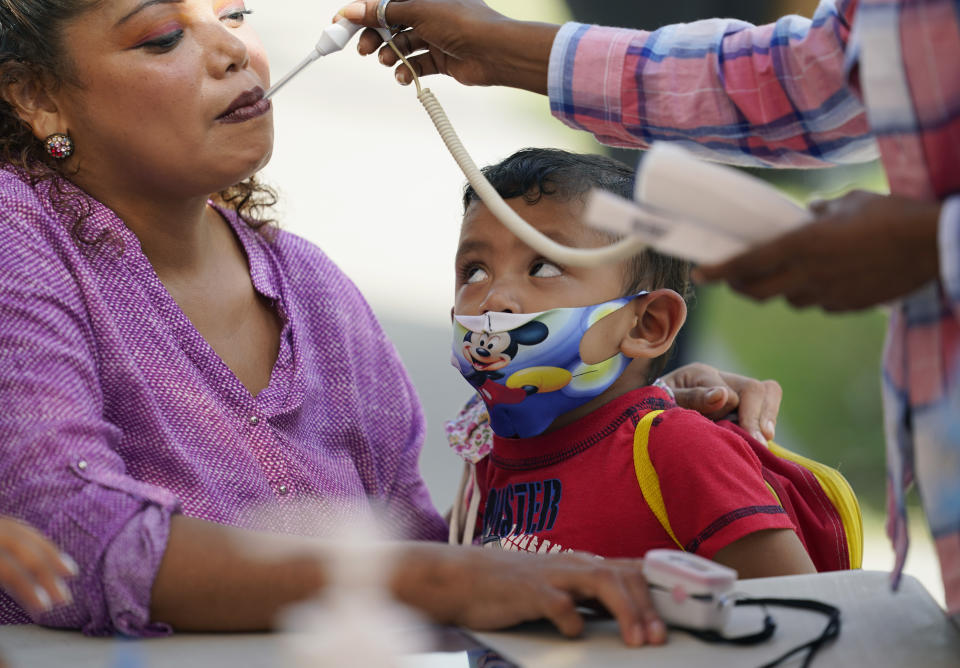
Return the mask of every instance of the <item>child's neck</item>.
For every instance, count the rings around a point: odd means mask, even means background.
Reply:
[[[577,408],[559,416],[543,433],[547,434],[556,431],[573,423],[595,411],[610,402],[628,393],[647,385],[647,375],[650,361],[646,359],[634,359],[627,367],[618,379],[607,390],[597,397]]]

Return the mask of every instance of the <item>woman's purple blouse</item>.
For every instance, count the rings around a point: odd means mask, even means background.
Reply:
[[[414,390],[394,348],[355,286],[316,246],[283,231],[271,242],[225,213],[247,254],[253,285],[276,309],[283,323],[279,354],[268,386],[254,398],[202,337],[163,286],[135,237],[110,209],[86,197],[93,212],[81,233],[88,239],[105,229],[122,242],[85,245],[77,240],[70,221],[53,208],[46,186],[31,187],[11,171],[0,170],[0,511],[36,526],[79,563],[82,573],[71,582],[74,603],[33,620],[49,625],[83,629],[88,634],[152,635],[170,632],[162,620],[149,619],[150,590],[166,545],[171,514],[179,513],[223,524],[281,532],[322,531],[347,505],[373,503],[384,512],[395,537],[443,540],[446,532],[419,474],[418,459],[424,435],[424,419]],[[29,618],[11,599],[0,593],[0,623],[29,622]]]

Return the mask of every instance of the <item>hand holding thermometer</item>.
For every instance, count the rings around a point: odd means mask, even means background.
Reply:
[[[646,246],[645,241],[630,234],[617,243],[601,248],[583,249],[567,247],[556,242],[529,225],[506,203],[489,182],[467,152],[439,103],[429,89],[422,88],[415,70],[394,44],[389,30],[381,28],[376,30],[410,70],[418,92],[418,98],[425,108],[452,155],[484,204],[508,229],[527,245],[558,263],[576,266],[596,266],[621,260],[641,252]],[[315,60],[343,49],[352,37],[362,27],[342,18],[324,30],[314,50],[297,66],[267,91],[265,98],[271,97]]]

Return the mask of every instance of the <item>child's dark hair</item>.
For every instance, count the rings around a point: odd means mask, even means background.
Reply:
[[[634,168],[606,156],[590,154],[578,154],[559,149],[527,148],[517,152],[499,163],[485,167],[482,171],[503,199],[521,197],[533,205],[545,196],[578,201],[592,188],[599,188],[626,198],[632,198],[635,175]],[[689,302],[692,294],[689,276],[691,267],[690,263],[663,255],[648,249],[628,260],[624,280],[624,295],[634,294],[640,290],[673,289]],[[649,376],[651,381],[661,373],[673,350],[651,361]],[[469,184],[465,188],[463,199],[464,211],[480,198]],[[612,241],[618,240],[615,235],[609,235]]]

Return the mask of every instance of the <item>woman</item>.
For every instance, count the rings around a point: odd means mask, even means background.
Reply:
[[[77,559],[81,571],[71,586],[74,602],[31,618],[93,634],[151,635],[180,630],[248,630],[268,628],[281,606],[311,596],[325,583],[325,545],[308,538],[283,541],[293,552],[279,564],[257,560],[242,544],[271,544],[275,533],[321,533],[350,506],[387,507],[387,521],[396,539],[441,540],[446,532],[417,471],[424,422],[406,373],[359,292],[316,247],[263,223],[272,195],[250,177],[269,160],[273,136],[267,61],[239,0],[0,0],[0,244],[0,395],[7,411],[0,423],[1,510],[32,523]],[[571,556],[536,559],[422,543],[398,543],[389,585],[397,597],[441,621],[488,629],[546,616],[568,635],[583,625],[573,602],[596,597],[618,618],[626,643],[660,642],[665,632],[648,603],[638,565]],[[0,621],[8,623],[32,619],[9,599],[0,597]]]

